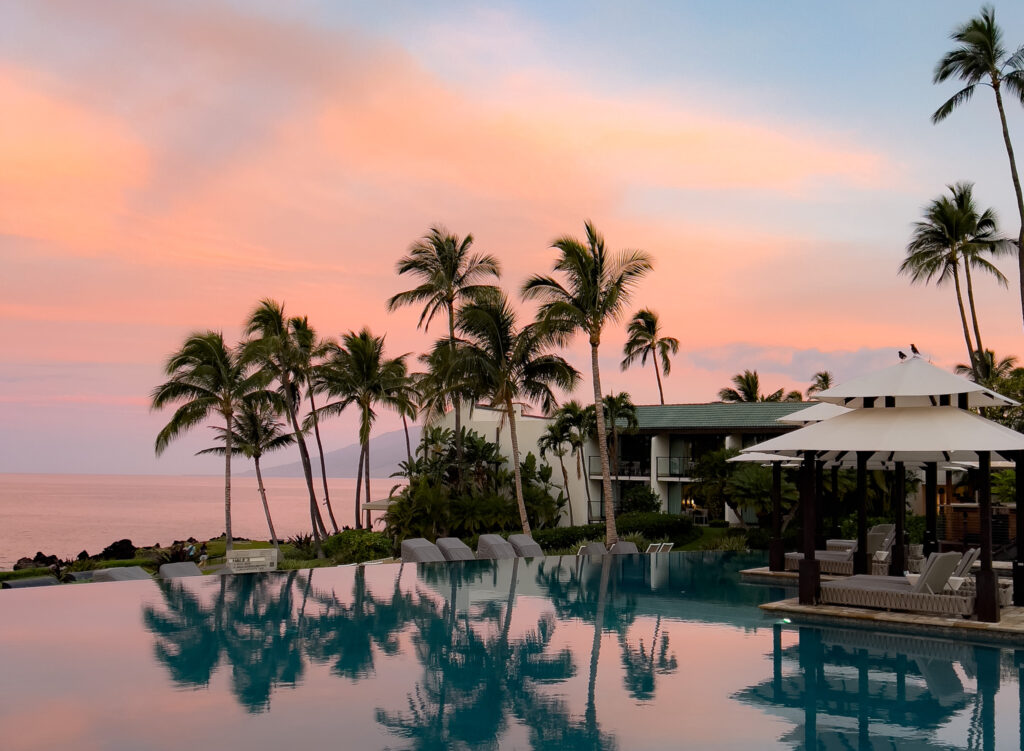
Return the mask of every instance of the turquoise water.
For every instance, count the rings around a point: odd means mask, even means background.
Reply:
[[[785,590],[739,583],[738,571],[765,562],[759,554],[673,553],[591,561],[573,557],[457,564],[387,565],[165,582],[129,582],[4,591],[0,599],[0,749],[344,748],[349,749],[535,749],[800,748],[1019,749],[1021,651],[836,628],[797,627],[762,616],[756,604],[786,596]]]

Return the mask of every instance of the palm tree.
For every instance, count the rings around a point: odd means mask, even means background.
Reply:
[[[580,374],[560,356],[546,351],[553,342],[552,335],[536,324],[517,329],[516,315],[505,295],[499,291],[464,306],[458,313],[457,325],[464,338],[458,349],[461,368],[466,372],[474,374],[480,393],[488,398],[492,406],[502,406],[509,423],[516,496],[524,534],[531,534],[523,495],[518,438],[513,401],[523,398],[539,402],[545,413],[550,413],[556,403],[552,386],[570,392],[578,382]]]
[[[955,374],[969,378],[995,390],[995,384],[1011,375],[1017,366],[1017,358],[1011,355],[997,360],[994,351],[988,348],[983,354],[979,352],[975,353],[974,366],[962,364],[957,364],[954,369]],[[975,373],[975,367],[978,371],[977,377]]]
[[[240,412],[234,415],[234,426],[230,431],[225,427],[216,427],[217,437],[225,445],[201,450],[198,454],[227,454],[229,444],[233,453],[242,455],[253,460],[258,484],[258,488],[265,513],[272,542],[275,548],[279,549],[279,542],[272,520],[261,470],[260,460],[263,454],[282,448],[294,442],[294,434],[282,431],[285,425],[278,420],[281,404],[273,405],[269,400],[258,402],[243,402]]]
[[[567,472],[564,462],[564,457],[572,448],[573,444],[572,427],[567,421],[559,419],[556,412],[554,419],[548,424],[538,440],[537,444],[542,460],[549,451],[558,457],[563,479],[563,486],[565,491],[569,513],[569,526],[575,526],[573,509]]]
[[[343,336],[340,346],[335,345],[328,368],[324,373],[327,392],[337,400],[322,407],[320,411],[324,415],[338,414],[349,405],[357,406],[360,414],[359,440],[361,445],[360,472],[364,475],[366,502],[372,501],[370,481],[370,434],[377,415],[376,406],[383,405],[402,411],[407,403],[395,393],[407,377],[405,361],[407,354],[388,360],[384,355],[385,337],[374,336],[365,326],[359,333],[349,332]],[[362,528],[358,498],[355,505],[355,527]]]
[[[300,383],[304,380],[305,354],[296,334],[302,319],[286,318],[283,305],[269,299],[263,299],[246,321],[245,334],[250,337],[244,346],[243,355],[246,360],[258,364],[268,376],[278,382],[287,417],[299,448],[300,458],[309,497],[314,544],[318,559],[324,557],[321,545],[321,534],[327,533],[316,500],[310,457],[298,416],[298,404],[301,399]]]
[[[612,465],[612,473],[617,476],[619,472],[619,461],[618,438],[621,432],[630,433],[637,431],[639,425],[637,412],[629,394],[625,392],[606,395],[603,400],[603,407],[610,427],[609,442],[609,447]]]
[[[602,483],[606,528],[606,545],[614,544],[618,539],[615,519],[609,461],[606,440],[607,432],[602,400],[598,354],[604,325],[621,317],[633,288],[653,267],[651,257],[642,250],[625,250],[611,256],[606,249],[604,238],[588,220],[585,224],[586,243],[567,235],[557,239],[552,245],[559,253],[553,270],[562,273],[564,284],[551,276],[535,275],[525,282],[522,292],[525,299],[540,299],[543,303],[538,315],[545,327],[566,341],[576,332],[585,332],[590,345],[597,439],[602,472]]]
[[[639,358],[642,367],[650,356],[656,374],[660,403],[665,405],[660,369],[668,376],[671,366],[669,356],[677,353],[679,346],[678,339],[661,335],[660,324],[657,314],[649,309],[642,309],[635,314],[627,328],[628,338],[624,346],[624,358],[620,364],[623,371]],[[658,358],[662,361],[659,371]]]
[[[1002,99],[1003,85],[1011,96],[1024,104],[1024,46],[1018,47],[1013,54],[1008,55],[1002,43],[1002,30],[995,22],[993,6],[982,6],[979,16],[956,28],[950,38],[959,45],[942,57],[935,69],[932,83],[940,83],[954,77],[968,84],[944,103],[932,116],[932,123],[942,122],[953,110],[971,99],[978,84],[990,86],[994,93],[1008,159],[1021,225],[1017,242],[1018,267],[1020,274],[1020,295],[1023,317],[1024,312],[1024,201]],[[972,357],[975,350],[969,351]]]
[[[815,372],[811,383],[806,392],[807,397],[809,398],[818,393],[830,389],[834,384],[834,378],[832,373],[827,370]]]
[[[576,460],[576,467],[577,479],[583,479],[583,456],[586,443],[594,436],[595,428],[592,410],[587,410],[574,400],[570,400],[559,407],[554,414],[554,419],[564,424],[572,452]],[[590,512],[591,499],[589,473],[583,482],[588,504],[588,517]]]
[[[792,401],[802,401],[801,392],[793,390],[786,393],[783,387],[769,394],[761,394],[759,376],[756,370],[744,370],[744,373],[737,374],[732,377],[733,388],[722,388],[718,394],[719,401],[731,403],[771,402]]]
[[[265,374],[253,371],[236,351],[227,347],[220,332],[209,331],[190,335],[179,350],[171,355],[164,368],[169,380],[156,388],[151,395],[151,409],[161,409],[170,404],[179,403],[178,407],[168,424],[158,433],[155,446],[156,455],[161,455],[171,441],[195,426],[206,421],[216,412],[223,419],[225,430],[225,523],[226,549],[230,551],[233,547],[231,520],[231,483],[232,427],[235,416],[245,403],[263,397],[266,384]]]
[[[948,187],[952,196],[941,196],[933,200],[924,210],[924,220],[915,223],[911,240],[907,247],[907,254],[899,269],[899,274],[910,275],[911,283],[936,281],[937,285],[953,280],[968,356],[972,361],[978,349],[976,341],[972,341],[960,280],[960,269],[962,265],[969,276],[969,266],[986,271],[1005,285],[1005,276],[982,255],[987,251],[998,253],[1005,252],[1007,241],[997,235],[995,213],[989,208],[979,215],[973,201],[971,183],[959,183]],[[973,285],[968,280],[968,291],[976,337],[980,337],[974,304]]]
[[[402,364],[403,373],[391,386],[391,396],[394,401],[395,407],[401,416],[407,451],[407,458],[411,465],[413,459],[408,422],[409,419],[416,420],[418,413],[418,407],[420,396],[416,374],[410,374],[403,359]]]
[[[434,225],[423,238],[410,245],[408,253],[395,264],[398,275],[409,274],[419,281],[419,286],[392,296],[387,302],[388,311],[393,311],[405,305],[424,304],[418,324],[427,330],[435,315],[442,312],[447,315],[449,350],[455,349],[455,319],[457,306],[465,302],[477,300],[481,294],[493,292],[496,288],[485,282],[490,278],[498,279],[500,275],[500,262],[491,254],[470,253],[474,238],[471,233],[461,239],[440,225]],[[460,461],[462,452],[461,432],[460,395],[456,392],[452,397],[455,421],[456,448]]]
[[[324,495],[324,500],[332,525],[333,532],[337,534],[339,530],[330,499],[323,447],[319,427],[315,395],[323,391],[324,387],[320,373],[322,362],[329,350],[329,342],[318,338],[315,330],[309,325],[307,316],[294,318],[294,333],[302,356],[300,373],[305,383],[310,405],[310,415],[318,452]]]

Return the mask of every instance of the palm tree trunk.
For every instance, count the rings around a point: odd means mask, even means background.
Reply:
[[[229,412],[225,417],[227,426],[225,433],[225,523],[226,551],[231,551],[233,547],[231,520],[231,465],[232,443],[232,416]]]
[[[585,715],[587,726],[591,734],[595,734],[597,726],[596,717],[596,683],[603,626],[603,621],[607,590],[610,572],[611,556],[601,556],[601,571],[599,586],[590,664],[587,705]]]
[[[272,542],[275,548],[279,550],[279,542],[273,524],[264,486],[260,465],[260,456],[254,456],[255,469],[258,482],[258,487],[266,517]]]
[[[365,469],[364,474],[366,503],[372,502],[370,482],[370,443],[368,435],[365,445],[364,453]],[[366,529],[370,530],[371,526],[370,511],[366,510]]]
[[[1010,138],[1000,90],[1000,85],[997,77],[993,76],[993,87],[998,108],[1004,141],[1007,151],[1018,210],[1021,223],[1017,244],[1017,249],[1022,320],[1024,318],[1024,199],[1018,174],[1012,144]]]
[[[363,465],[364,455],[364,447],[362,443],[361,445],[358,462],[355,498],[355,529],[361,529],[360,501],[360,497],[362,482]]]
[[[309,397],[314,430],[318,451],[319,460],[321,468],[325,502],[329,515],[331,521],[334,534],[338,534],[339,530],[333,511],[332,505],[330,501],[324,454],[319,428],[319,422],[317,414],[312,390],[310,390]]]
[[[564,454],[559,455],[559,460],[563,477],[563,481],[569,510],[569,516],[570,526],[575,526],[574,522],[571,495],[570,495],[568,478],[566,468],[564,462]]]
[[[615,521],[608,453],[607,436],[605,426],[603,401],[600,380],[598,353],[598,344],[591,337],[591,351],[595,412],[598,448],[602,473],[602,487],[606,526],[606,545],[610,546],[618,541],[617,531]]]
[[[326,530],[319,512],[313,481],[311,465],[308,450],[298,423],[295,403],[291,391],[290,379],[286,377],[281,380],[288,414],[299,449],[301,462],[309,496],[314,545],[317,558],[324,558],[321,542],[321,530]]]
[[[971,340],[967,319],[964,306],[959,275],[959,271],[955,270],[954,279],[957,300],[966,344],[968,349],[969,361],[976,380],[979,376],[977,362],[976,351]]]
[[[463,449],[461,425],[461,400],[457,394],[453,393],[452,397],[453,409],[455,413],[454,418],[456,458],[457,482],[460,490],[462,486],[462,469]],[[451,358],[454,362],[455,346],[455,323],[454,302],[450,300],[448,304],[449,322],[449,345]]]
[[[523,495],[520,465],[518,438],[513,405],[511,399],[505,399],[506,412],[509,420],[510,434],[512,446],[514,476],[516,497],[524,535],[529,535],[531,532]]]
[[[664,401],[663,388],[662,381],[656,355],[652,359],[652,363],[654,367],[656,375],[658,388],[659,392],[660,404],[664,405]]]
[[[402,417],[402,421],[407,451],[407,456],[410,467],[412,466],[413,460],[411,449],[409,430],[406,416],[403,412]]]
[[[589,468],[584,478],[581,468],[583,455],[582,445],[576,454],[577,462],[577,473],[578,479],[582,477],[587,501],[587,518],[589,522],[592,505],[590,486]]]
[[[973,284],[969,269],[970,263],[966,257],[964,265],[969,307],[971,314],[975,339],[975,343],[977,354],[978,367],[980,368],[985,356],[985,353],[981,338],[973,291]]]

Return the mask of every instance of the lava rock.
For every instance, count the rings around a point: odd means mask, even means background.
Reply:
[[[137,549],[129,539],[122,539],[110,544],[100,553],[99,558],[106,560],[125,560],[134,558]]]
[[[34,560],[28,557],[22,557],[14,564],[13,569],[15,571],[37,567]]]
[[[78,561],[88,560],[90,556],[86,550],[83,550],[78,554],[77,559]]]

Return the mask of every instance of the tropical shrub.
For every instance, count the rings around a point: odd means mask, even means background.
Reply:
[[[364,529],[346,529],[339,533],[326,538],[323,543],[324,554],[339,564],[356,563],[390,557],[393,553],[393,546],[391,538],[383,532],[377,532]]]
[[[650,540],[665,539],[680,545],[685,544],[700,536],[694,528],[692,520],[685,516],[672,515],[661,513],[649,513],[633,512],[620,515],[617,521],[619,531],[622,535],[639,534]]]
[[[557,527],[537,530],[532,533],[533,538],[545,551],[578,548],[584,541],[602,539],[604,532],[604,524],[589,524],[587,525]]]
[[[619,513],[624,514],[636,512],[643,513],[655,513],[661,511],[661,497],[648,485],[635,485],[625,492],[619,506]]]

